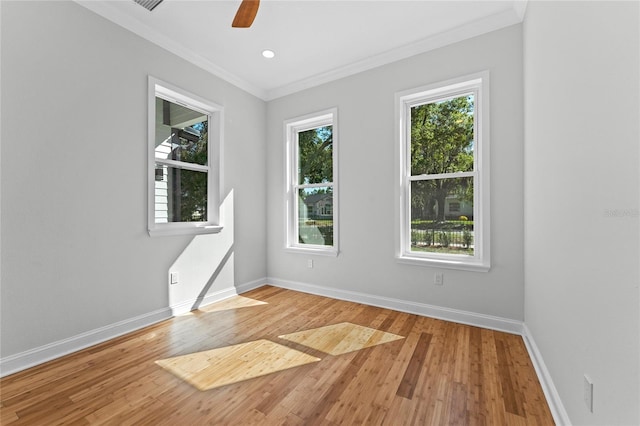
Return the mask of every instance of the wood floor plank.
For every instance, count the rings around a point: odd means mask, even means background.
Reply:
[[[468,403],[468,407],[469,413],[475,414],[469,418],[469,424],[473,426],[485,426],[488,413],[486,409],[485,392],[483,392],[483,371],[482,348],[482,336],[481,329],[472,326],[469,331],[469,375],[468,380],[469,384]]]
[[[508,413],[523,417],[524,416],[523,397],[521,389],[517,386],[513,372],[512,360],[510,358],[510,354],[507,346],[502,338],[498,337],[495,340],[496,348],[496,352],[498,360],[498,372],[502,389],[503,398],[505,403],[505,409]]]
[[[396,393],[397,395],[408,399],[412,399],[414,391],[424,364],[427,352],[428,351],[432,335],[427,333],[421,333],[420,338],[415,348],[412,356],[406,368],[405,373]]]
[[[175,425],[179,424],[350,425],[553,425],[553,420],[522,338],[518,336],[355,303],[306,294],[270,286],[265,286],[224,301],[33,368],[1,379],[0,422],[4,425]],[[283,346],[321,360],[316,362],[202,391],[158,366],[155,361],[261,340]],[[344,346],[353,351],[334,355],[277,337],[342,323],[348,323],[378,331],[370,333],[356,327]],[[398,340],[377,341],[383,332],[403,337]],[[360,350],[354,342],[363,346],[379,343]],[[238,374],[236,370],[228,372],[229,377]]]

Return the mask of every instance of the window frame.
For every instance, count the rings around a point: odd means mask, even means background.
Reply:
[[[285,250],[290,252],[333,256],[337,256],[339,252],[339,199],[338,176],[338,148],[339,144],[338,127],[338,111],[336,107],[290,119],[284,121],[285,149],[286,156],[285,163],[286,201],[285,228],[286,232],[285,241]],[[298,242],[298,218],[299,210],[298,189],[306,187],[324,187],[330,186],[332,190],[333,245],[326,245],[306,244]],[[333,181],[328,183],[304,184],[298,184],[298,133],[328,125],[332,125],[332,169]]]
[[[221,165],[224,114],[224,110],[222,106],[149,75],[148,80],[148,229],[149,236],[193,235],[217,233],[223,229],[219,214],[222,170]],[[159,160],[155,157],[156,107],[156,97],[166,100],[204,114],[208,120],[207,165],[190,164],[173,160]],[[156,206],[155,185],[156,163],[159,162],[168,166],[207,173],[207,217],[204,221],[194,222],[178,222],[156,223],[155,210]]]
[[[396,245],[396,258],[398,262],[426,266],[482,272],[488,272],[491,266],[490,257],[490,134],[489,71],[476,73],[399,92],[395,94],[396,102],[397,180],[396,215],[397,222]],[[411,175],[411,107],[453,98],[472,92],[474,95],[474,168],[472,172],[466,172],[425,175],[431,179],[472,177],[474,184],[474,252],[473,256],[452,254],[411,251],[411,183],[419,179]]]

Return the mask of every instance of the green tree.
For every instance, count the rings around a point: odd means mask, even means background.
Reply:
[[[333,126],[329,125],[298,132],[298,183],[303,185],[329,183],[333,183]],[[323,216],[321,222],[310,224],[301,224],[301,229],[306,229],[312,234],[316,234],[319,238],[313,243],[324,245],[333,245],[333,220]],[[331,186],[300,189],[299,194],[300,198],[300,205],[305,205],[307,201],[317,199],[316,194],[332,194],[333,190]],[[316,218],[319,214],[311,207],[308,213],[300,217]],[[310,242],[300,235],[300,243]]]
[[[427,174],[438,174],[473,171],[474,130],[474,97],[470,95],[412,107],[411,112],[411,172],[413,176]],[[451,194],[457,194],[460,199],[472,199],[471,178],[445,178],[414,182],[412,189],[412,212],[422,218],[432,217],[436,209],[434,218],[440,221],[445,220],[445,198]]]
[[[299,184],[333,182],[333,166],[332,162],[333,148],[333,126],[325,126],[318,128],[309,130],[298,133],[299,161]]]

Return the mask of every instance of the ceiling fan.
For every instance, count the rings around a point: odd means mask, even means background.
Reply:
[[[254,20],[256,16],[258,9],[260,1],[258,0],[242,0],[238,10],[232,23],[232,27],[239,28],[246,28],[250,27]]]
[[[251,26],[256,16],[259,6],[260,0],[242,0],[242,1],[232,23],[232,27],[237,28],[247,28]],[[151,11],[160,4],[164,0],[133,0],[138,4],[144,7],[148,10]]]

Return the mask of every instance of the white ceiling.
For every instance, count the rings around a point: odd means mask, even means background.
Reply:
[[[438,1],[432,0],[355,0],[262,0],[256,19],[250,29],[231,28],[231,23],[241,0],[165,0],[151,12],[130,0],[76,0],[79,4],[161,46],[264,100],[268,100],[481,34],[521,22],[526,8],[526,0],[471,1],[453,0]],[[276,58],[268,60],[260,55],[265,48],[276,52]]]

